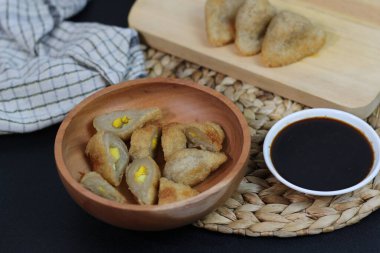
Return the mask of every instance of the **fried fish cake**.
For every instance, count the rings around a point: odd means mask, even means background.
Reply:
[[[124,142],[117,136],[111,133],[102,131],[95,134],[89,141],[86,147],[85,153],[89,158],[91,162],[93,170],[97,172],[112,185],[117,186],[120,184],[125,169],[129,161],[128,149]]]
[[[151,205],[157,203],[157,194],[159,182],[161,175],[160,170],[158,166],[154,160],[150,157],[146,157],[144,158],[136,159],[127,167],[126,174],[126,182],[130,190],[140,204],[147,205]]]
[[[224,132],[220,125],[213,122],[208,121],[203,123],[192,123],[185,125],[185,131],[184,131],[188,141],[188,147],[190,148],[195,147],[210,151],[219,152],[222,148],[222,144],[224,140],[225,136]]]
[[[158,198],[158,203],[159,205],[163,204],[167,204],[175,202],[189,198],[195,196],[199,194],[199,192],[186,185],[182,184],[176,183],[164,177],[161,177],[160,180]]]
[[[163,126],[162,131],[161,143],[164,155],[165,161],[167,161],[170,156],[175,152],[182,149],[185,149],[187,141],[186,137],[184,133],[184,127],[182,124],[178,123],[170,123],[170,124]]]
[[[302,59],[319,51],[325,42],[325,35],[324,31],[311,23],[307,18],[289,11],[283,11],[275,16],[268,27],[267,32],[262,45],[262,59],[265,65],[272,67],[277,67],[293,63]]]
[[[235,37],[235,20],[236,14],[239,8],[245,0],[207,0],[205,7],[205,13],[206,27],[207,37],[210,44],[214,46],[222,46],[229,43],[233,41]]]
[[[94,118],[93,123],[94,128],[98,131],[107,131],[113,133],[117,135],[123,140],[127,140],[132,136],[133,131],[141,127],[148,122],[154,121],[158,120],[162,118],[162,113],[159,108],[153,107],[154,108],[138,109],[133,109],[121,111],[116,111],[100,115]]]
[[[236,35],[235,44],[238,50],[242,55],[249,56],[254,55],[260,52],[263,38],[268,25],[275,14],[275,8],[266,0],[246,0],[244,4],[240,8],[237,14],[236,19]]]
[[[154,124],[150,124],[143,127],[134,131],[132,134],[131,139],[131,143],[129,151],[129,153],[133,159],[143,158],[149,156],[153,158],[154,157],[160,132],[160,129],[158,125]]]
[[[210,151],[194,149],[183,149],[176,152],[170,156],[164,168],[163,175],[167,178],[177,183],[180,183],[191,186],[195,185],[201,182],[206,179],[209,174],[216,169],[227,160],[227,156],[223,153],[210,152]]]
[[[85,174],[82,178],[80,182],[84,187],[92,192],[97,195],[105,198],[111,200],[113,200],[120,203],[125,203],[126,201],[125,197],[119,192],[100,175],[99,173],[93,171]]]

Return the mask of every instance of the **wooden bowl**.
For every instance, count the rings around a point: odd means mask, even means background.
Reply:
[[[225,202],[237,187],[244,175],[250,148],[250,138],[248,126],[242,114],[234,104],[221,94],[209,88],[188,81],[172,79],[154,78],[156,79],[143,79],[126,82],[106,88],[92,95],[83,101],[70,112],[62,123],[58,131],[55,142],[55,156],[58,173],[66,189],[71,196],[82,208],[95,217],[107,223],[120,227],[137,230],[160,230],[173,228],[188,224],[204,216]],[[222,126],[226,135],[223,151],[229,156],[228,161],[212,174],[203,182],[195,187],[201,193],[194,197],[174,203],[163,205],[138,205],[127,189],[124,178],[119,190],[127,197],[128,204],[121,204],[99,197],[86,189],[78,183],[82,175],[91,169],[90,164],[84,152],[86,144],[92,135],[96,132],[92,125],[92,121],[95,116],[106,112],[131,108],[145,108],[155,106],[161,108],[164,114],[163,123],[175,122],[214,121]],[[159,167],[163,168],[163,163],[158,161]]]

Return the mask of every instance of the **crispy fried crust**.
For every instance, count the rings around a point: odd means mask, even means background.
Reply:
[[[206,27],[207,37],[210,44],[214,46],[222,46],[227,44],[233,41],[235,37],[235,20],[236,14],[239,8],[244,1],[245,0],[207,0],[205,7],[205,13]]]
[[[165,165],[163,175],[169,179],[177,183],[180,183],[191,186],[195,185],[205,180],[210,173],[218,168],[222,164],[227,160],[227,156],[223,153],[217,153],[204,150],[192,149],[183,149],[176,152],[169,157],[169,159]]]
[[[125,197],[119,192],[100,175],[99,173],[93,171],[85,174],[82,178],[80,182],[84,187],[97,195],[98,195],[107,199],[113,200],[120,203],[125,203],[126,201]]]
[[[271,67],[277,67],[293,63],[302,59],[319,51],[325,42],[325,35],[324,31],[312,24],[307,18],[289,11],[283,11],[275,16],[272,20],[267,30],[267,33],[264,39],[262,47],[262,59],[265,65]]]
[[[246,0],[244,4],[240,7],[236,17],[236,35],[235,44],[238,50],[242,55],[247,56],[254,55],[260,52],[261,48],[262,40],[265,34],[266,29],[270,21],[275,14],[275,10],[273,6],[271,6],[268,0]]]
[[[131,144],[130,148],[129,153],[133,159],[143,158],[148,156],[153,157],[154,157],[155,150],[152,146],[152,142],[154,138],[155,138],[157,142],[160,133],[160,129],[158,125],[156,124],[151,124],[143,127],[134,131],[132,134],[131,139]]]
[[[113,170],[112,169],[109,164],[107,159],[107,153],[104,145],[103,144],[103,132],[99,132],[92,136],[87,145],[86,148],[85,152],[87,156],[88,156],[90,160],[92,165],[92,169],[97,172],[104,177],[107,181],[112,182],[114,186],[116,182],[114,176],[109,172]]]
[[[164,177],[161,177],[160,180],[159,190],[158,197],[158,205],[171,203],[186,199],[199,194],[199,192],[186,185],[182,184],[176,183]]]
[[[170,123],[170,124],[163,126],[162,132],[161,143],[163,150],[165,161],[167,161],[172,154],[177,151],[186,148],[186,144],[187,142],[186,137],[184,133],[184,127],[182,124],[176,123]]]

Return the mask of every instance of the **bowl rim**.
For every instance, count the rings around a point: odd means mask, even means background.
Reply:
[[[352,114],[339,110],[327,108],[315,108],[299,111],[291,114],[283,118],[274,124],[267,134],[263,146],[264,159],[268,168],[275,177],[282,183],[292,189],[308,194],[318,196],[332,196],[339,195],[354,191],[368,184],[379,172],[380,168],[379,155],[376,151],[380,150],[380,138],[372,127],[363,120]],[[316,117],[323,117],[335,119],[344,122],[362,133],[368,140],[373,150],[374,156],[374,161],[370,171],[366,177],[356,184],[346,188],[337,190],[327,191],[322,191],[307,189],[294,184],[282,177],[277,171],[272,162],[270,154],[272,142],[280,131],[291,124],[302,120]]]
[[[66,116],[62,122],[57,132],[54,145],[54,152],[56,168],[62,180],[80,194],[86,198],[96,202],[99,204],[111,207],[117,209],[133,211],[163,211],[183,207],[184,205],[192,205],[209,196],[216,194],[230,182],[223,179],[210,188],[191,198],[167,204],[159,205],[142,205],[126,203],[122,204],[99,196],[86,189],[72,177],[63,159],[62,143],[67,129],[75,115],[86,106],[94,100],[103,95],[122,89],[135,87],[140,85],[165,83],[170,84],[181,85],[204,92],[216,98],[227,106],[232,111],[239,122],[243,135],[243,139],[242,150],[234,167],[241,168],[236,170],[231,169],[226,176],[233,179],[245,168],[249,155],[251,143],[251,139],[248,124],[243,115],[237,106],[225,96],[215,90],[205,86],[198,84],[193,81],[173,78],[165,78],[160,77],[156,78],[144,78],[126,81],[101,89],[84,99],[71,110]]]

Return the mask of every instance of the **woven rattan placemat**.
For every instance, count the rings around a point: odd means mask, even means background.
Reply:
[[[223,233],[239,234],[249,236],[270,236],[287,237],[316,234],[333,231],[355,223],[367,216],[380,207],[380,175],[376,177],[372,183],[355,192],[333,197],[321,197],[309,196],[290,189],[276,180],[267,169],[262,155],[262,143],[268,130],[276,121],[293,112],[305,109],[305,107],[297,103],[265,91],[222,74],[153,49],[143,46],[146,58],[146,68],[150,77],[173,77],[192,80],[198,83],[212,88],[222,93],[234,102],[244,114],[250,127],[252,142],[248,172],[235,193],[228,199],[224,205],[202,219],[194,223],[195,226]],[[376,130],[380,135],[380,106],[367,120]]]

